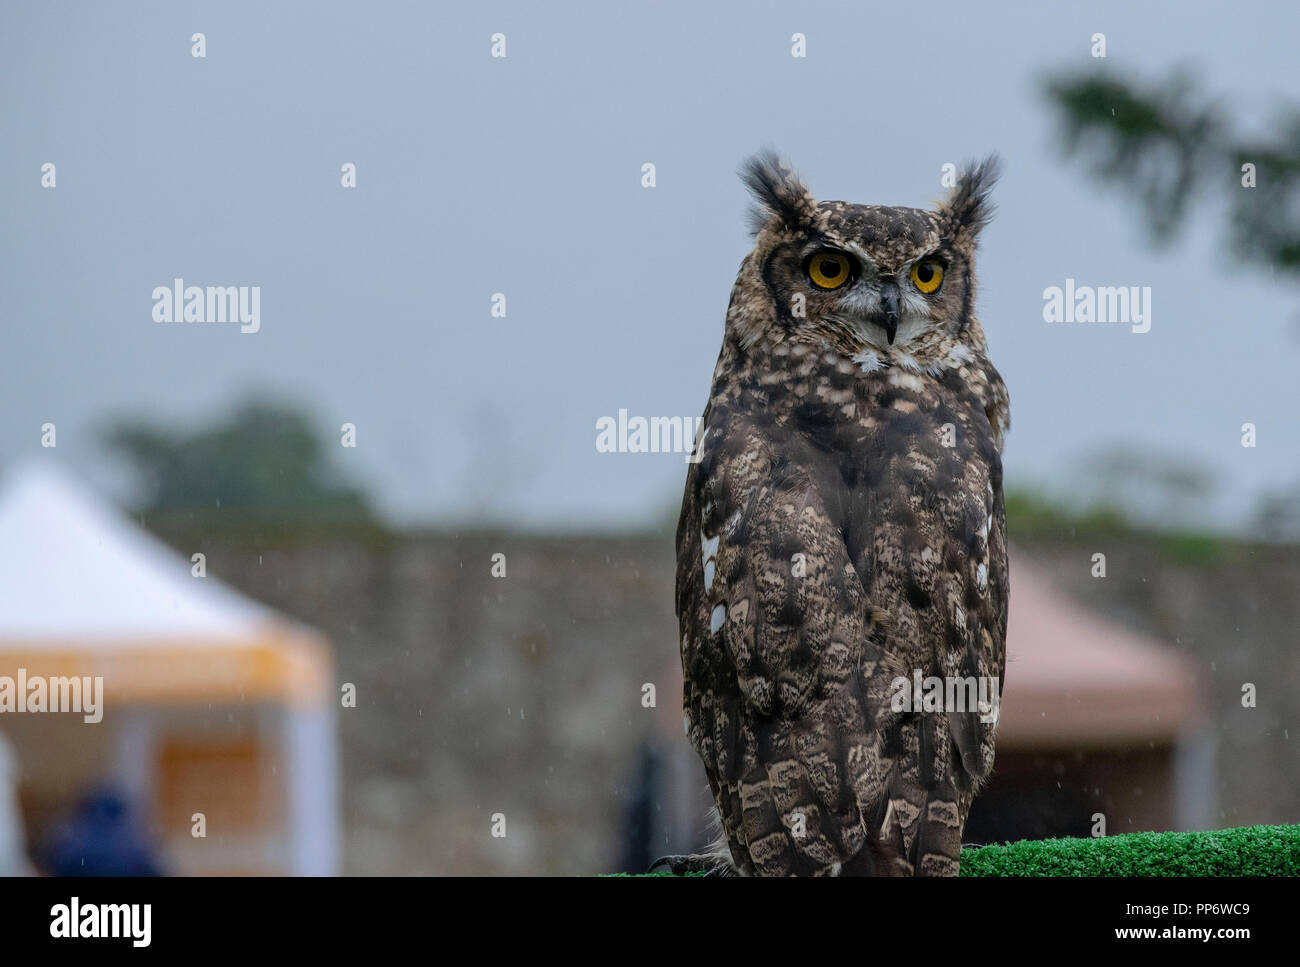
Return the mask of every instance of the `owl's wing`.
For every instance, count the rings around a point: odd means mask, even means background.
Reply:
[[[949,409],[942,420],[955,419],[963,447],[949,450],[936,445],[936,435],[900,426],[900,436],[877,441],[884,467],[883,482],[857,514],[870,519],[869,594],[893,618],[888,648],[908,660],[907,676],[943,684],[943,704],[938,710],[923,706],[893,723],[883,750],[893,763],[889,783],[889,805],[880,831],[886,842],[920,874],[955,874],[959,867],[962,830],[977,786],[991,771],[1005,657],[1008,594],[1006,536],[998,433],[978,408]],[[937,402],[916,397],[917,413],[926,414]],[[948,687],[970,685],[956,702]],[[945,482],[941,491],[925,483],[932,478]],[[882,420],[884,434],[891,432],[889,420]]]
[[[1005,509],[1000,483],[995,489],[990,482],[988,499],[981,507],[984,523],[964,565],[952,577],[952,584],[960,589],[966,607],[967,623],[965,640],[951,657],[958,670],[956,674],[965,679],[977,678],[997,683],[999,700],[1005,672],[1005,652],[1009,591]],[[990,708],[948,713],[949,724],[965,771],[975,782],[987,778],[993,764],[998,707],[996,703]]]
[[[681,624],[687,731],[706,768],[734,860],[750,872],[773,875],[831,872],[887,872],[868,831],[880,828],[891,767],[881,748],[890,729],[887,687],[899,672],[882,648],[885,632],[813,481],[770,440],[777,428],[755,425],[746,416],[707,412],[701,461],[690,469],[678,533],[677,605]]]

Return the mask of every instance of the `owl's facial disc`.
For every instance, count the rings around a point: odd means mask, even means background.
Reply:
[[[882,340],[891,347],[897,338],[901,319],[912,309],[900,289],[900,280],[880,270],[867,253],[851,242],[844,243],[844,247],[828,247],[825,242],[814,242],[801,252],[801,264],[805,283],[811,286],[810,303],[815,301],[828,321],[855,334],[856,340],[878,345]]]
[[[891,260],[889,265],[880,265],[866,249],[852,239],[829,239],[824,237],[809,241],[798,251],[802,288],[807,289],[808,317],[814,329],[829,325],[835,334],[851,334],[852,341],[865,348],[884,349],[900,344],[905,346],[934,329],[942,314],[938,303],[945,301],[944,278],[948,260],[941,251],[917,255],[905,260]]]

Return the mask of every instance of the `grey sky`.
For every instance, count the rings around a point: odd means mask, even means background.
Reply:
[[[360,446],[338,454],[396,521],[452,521],[472,515],[527,526],[640,526],[678,503],[685,467],[679,454],[597,454],[595,422],[603,415],[698,416],[705,402],[731,282],[748,245],[737,163],[764,144],[790,156],[820,198],[927,206],[940,195],[940,166],[997,150],[1006,162],[997,218],[983,236],[979,314],[1013,398],[1006,481],[1067,490],[1090,449],[1115,440],[1184,455],[1215,470],[1221,484],[1216,513],[1239,514],[1261,491],[1300,479],[1300,421],[1296,421],[1297,291],[1227,259],[1219,209],[1201,209],[1184,241],[1154,253],[1123,198],[1063,161],[1037,82],[1046,72],[1092,67],[1089,36],[1106,33],[1109,70],[1156,80],[1177,63],[1190,64],[1204,88],[1233,106],[1246,130],[1259,130],[1280,102],[1300,100],[1294,50],[1300,14],[1294,4],[998,4],[752,4],[50,4],[9,2],[0,7],[0,274],[3,352],[0,374],[0,458],[40,457],[39,425],[56,421],[62,462],[103,478],[95,431],[107,415],[151,415],[178,426],[216,418],[250,391],[301,399],[329,433],[355,422]],[[1081,284],[1151,286],[1153,327],[1140,336],[1121,326],[1050,326],[1042,321],[1042,289],[1072,277]],[[194,285],[261,285],[262,331],[153,323],[151,291],[179,276]],[[357,164],[359,188],[339,187],[341,163]],[[1240,447],[1240,425],[1258,424],[1259,447]],[[491,318],[489,297],[505,292],[509,318]],[[506,33],[508,58],[491,59],[489,37]],[[58,188],[40,188],[42,163],[57,164]],[[794,31],[808,35],[807,59],[789,56]],[[193,32],[206,33],[207,59],[190,57]],[[640,166],[657,165],[658,187],[641,188]]]

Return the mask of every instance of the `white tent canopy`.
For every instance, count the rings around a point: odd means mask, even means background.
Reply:
[[[0,638],[40,639],[78,637],[89,647],[101,646],[116,639],[165,640],[180,637],[244,640],[275,619],[274,613],[210,578],[199,580],[192,576],[190,564],[138,527],[133,526],[52,468],[30,463],[11,474],[0,489]]]
[[[172,700],[209,702],[226,699],[271,699],[312,706],[328,700],[332,667],[327,644],[315,632],[237,593],[213,577],[194,575],[192,564],[50,466],[30,464],[11,473],[0,488],[0,674],[6,665],[57,667],[60,674],[103,675],[119,702]]]
[[[191,563],[47,464],[30,464],[8,474],[0,487],[0,684],[34,680],[102,679],[102,724],[87,724],[95,733],[67,732],[65,722],[80,723],[83,718],[0,713],[0,725],[27,742],[28,783],[107,744],[107,760],[100,764],[140,801],[214,802],[215,790],[202,784],[229,785],[231,763],[250,755],[240,779],[264,787],[265,808],[240,835],[225,835],[218,850],[190,836],[187,817],[167,831],[176,868],[184,872],[243,871],[319,874],[337,871],[338,788],[333,661],[329,643],[313,630],[249,599],[211,577],[194,575]],[[243,788],[230,790],[237,806]]]

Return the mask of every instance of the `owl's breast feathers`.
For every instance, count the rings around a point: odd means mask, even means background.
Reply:
[[[996,708],[898,706],[899,679],[974,678],[1001,692],[1008,590],[1000,449],[1007,426],[1007,391],[980,349],[953,354],[946,365],[915,370],[895,365],[868,372],[852,360],[809,344],[780,344],[768,360],[723,349],[705,422],[699,461],[690,467],[677,537],[677,589],[688,735],[705,763],[733,858],[742,871],[768,874],[860,872],[953,873],[958,863],[961,830],[976,786],[992,767]]]

